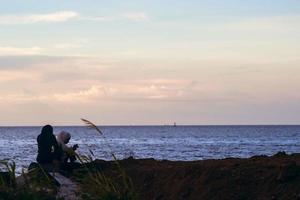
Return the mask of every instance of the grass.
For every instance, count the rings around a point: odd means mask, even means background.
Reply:
[[[75,170],[71,177],[79,183],[81,190],[79,194],[83,200],[137,200],[138,196],[134,188],[133,182],[124,169],[110,147],[108,142],[104,142],[107,144],[114,163],[114,174],[109,176],[103,172],[100,167],[95,163],[93,151],[90,151],[90,155],[78,155],[75,151],[71,152],[76,156],[82,167],[79,169]],[[0,176],[0,200],[52,200],[56,199],[57,187],[53,181],[40,165],[26,173],[22,172],[23,182],[22,186],[18,185],[15,171],[16,167],[15,163],[13,162],[2,161],[1,163],[6,169],[5,177]],[[102,137],[106,140],[105,136],[101,130],[94,124],[86,119],[81,119],[88,127],[93,129]]]
[[[83,199],[111,200],[135,200],[139,198],[134,188],[133,182],[126,172],[113,152],[108,142],[104,143],[108,145],[108,147],[111,152],[112,159],[115,165],[116,172],[114,180],[110,178],[100,169],[96,165],[93,159],[93,155],[94,155],[92,151],[90,151],[91,155],[89,156],[82,156],[76,155],[80,162],[84,167],[85,173],[89,176],[82,177],[80,181],[83,188],[86,192],[83,193]],[[86,119],[81,119],[88,127],[93,129],[101,136],[106,140],[105,136],[101,130],[94,124]],[[84,187],[92,185],[94,187]],[[89,162],[89,166],[85,165]],[[77,176],[80,177],[80,175]]]
[[[42,168],[31,171],[27,173],[22,172],[23,181],[24,181],[22,185],[18,185],[16,176],[15,172],[16,166],[14,162],[2,161],[0,163],[5,168],[7,172],[0,176],[0,200],[55,200],[56,189],[55,185],[52,183],[47,175],[41,171]]]

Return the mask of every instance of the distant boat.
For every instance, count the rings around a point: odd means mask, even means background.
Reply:
[[[177,125],[175,121],[173,127],[177,127]]]

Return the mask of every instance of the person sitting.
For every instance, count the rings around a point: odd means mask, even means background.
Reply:
[[[76,159],[75,151],[78,147],[78,145],[76,144],[72,147],[68,147],[67,145],[69,142],[71,138],[71,134],[65,131],[61,131],[57,136],[57,142],[60,149],[61,147],[62,153],[60,160],[63,164],[67,163],[69,160],[72,164]]]
[[[38,148],[38,154],[36,159],[39,164],[44,164],[42,165],[49,164],[54,164],[59,158],[61,153],[57,142],[55,137],[53,133],[53,127],[50,125],[46,125],[42,128],[40,136],[39,134],[37,138]]]

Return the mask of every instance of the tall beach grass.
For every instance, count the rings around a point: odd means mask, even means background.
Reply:
[[[75,169],[71,175],[71,179],[77,182],[80,187],[78,195],[81,199],[88,200],[137,200],[138,196],[135,190],[132,180],[126,172],[117,158],[108,142],[106,142],[106,138],[104,134],[100,129],[100,128],[88,120],[82,119],[86,126],[96,131],[99,136],[102,137],[109,150],[112,157],[114,172],[113,176],[104,173],[100,165],[96,163],[94,154],[90,149],[90,155],[79,155],[74,151],[70,152],[75,155],[82,167]],[[0,200],[51,200],[57,199],[56,196],[58,188],[54,181],[54,179],[39,165],[33,169],[27,171],[23,170],[21,175],[22,179],[22,185],[18,184],[17,181],[20,177],[16,177],[16,165],[14,162],[2,161],[0,163],[5,169],[5,176],[0,176]]]

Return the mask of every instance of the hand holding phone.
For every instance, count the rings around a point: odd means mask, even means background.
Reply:
[[[77,144],[73,145],[73,150],[75,151],[79,146],[80,145]]]

